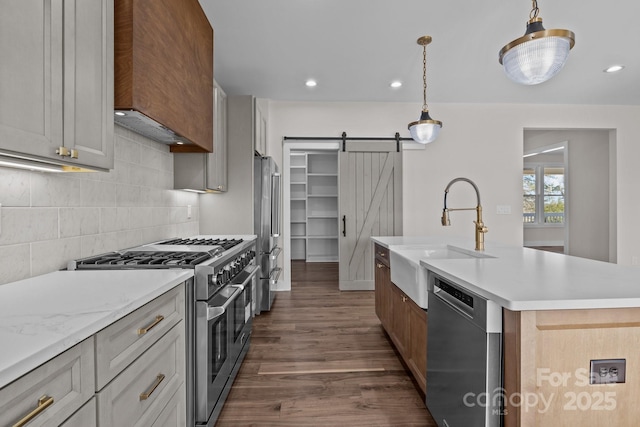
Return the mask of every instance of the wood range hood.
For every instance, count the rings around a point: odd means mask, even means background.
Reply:
[[[169,144],[172,152],[213,152],[213,30],[198,0],[115,0],[114,34],[114,96],[115,122],[123,126],[157,141]]]

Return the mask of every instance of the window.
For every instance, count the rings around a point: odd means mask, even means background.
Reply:
[[[539,164],[540,165],[525,165],[523,172],[523,224],[543,226],[563,226],[565,223],[565,198],[564,167],[560,166]]]

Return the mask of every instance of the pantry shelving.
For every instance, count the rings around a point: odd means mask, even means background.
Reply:
[[[290,161],[291,245],[291,259],[312,262],[338,262],[338,157],[336,152],[292,152]]]

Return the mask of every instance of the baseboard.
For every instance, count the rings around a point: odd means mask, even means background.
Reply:
[[[525,241],[522,245],[526,247],[545,246],[564,246],[564,241]]]

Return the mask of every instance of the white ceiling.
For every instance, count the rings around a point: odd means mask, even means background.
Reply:
[[[536,86],[520,86],[507,79],[498,61],[498,53],[502,46],[523,35],[532,2],[525,0],[200,0],[214,28],[214,71],[216,80],[229,95],[249,94],[273,100],[422,102],[422,47],[415,42],[421,35],[432,35],[433,41],[427,48],[427,101],[431,103],[512,103],[640,105],[640,32],[637,27],[640,14],[640,2],[633,0],[614,0],[607,2],[588,0],[539,0],[540,15],[547,29],[568,29],[576,33],[576,43],[563,70],[551,80]],[[607,74],[602,70],[613,64],[622,64],[627,67],[619,73]],[[303,84],[307,78],[317,79],[319,85],[311,90]],[[396,78],[404,83],[400,89],[391,89],[388,84]]]

